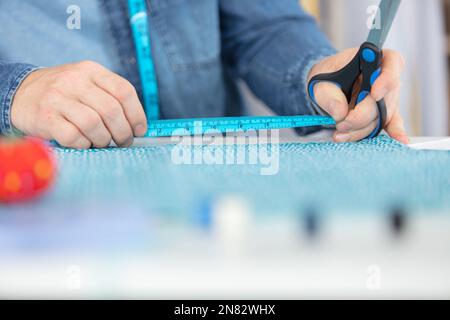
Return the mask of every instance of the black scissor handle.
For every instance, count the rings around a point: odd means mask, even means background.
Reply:
[[[362,83],[361,88],[356,97],[356,105],[363,101],[370,94],[373,84],[379,76],[381,72],[382,51],[372,43],[366,42],[360,48],[357,54],[347,66],[337,72],[315,75],[310,81],[308,85],[308,93],[310,99],[315,106],[320,108],[315,98],[314,92],[314,88],[317,83],[324,82],[329,82],[333,83],[339,87],[347,98],[348,103],[350,103],[353,95],[355,84],[360,76],[362,77]],[[379,114],[377,127],[366,139],[374,138],[379,135],[385,124],[387,112],[384,100],[377,102],[378,114]]]

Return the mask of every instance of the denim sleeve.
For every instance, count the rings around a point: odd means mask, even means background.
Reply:
[[[13,133],[10,117],[10,112],[13,99],[18,88],[22,82],[30,73],[38,68],[32,65],[19,63],[11,63],[0,60],[0,135],[9,135]]]
[[[304,12],[297,0],[220,0],[221,27],[223,52],[225,62],[231,69],[233,75],[244,80],[256,96],[266,103],[273,111],[280,115],[321,114],[321,110],[317,110],[308,100],[307,93],[307,77],[312,66],[323,58],[335,54],[335,50],[316,24],[313,18]]]

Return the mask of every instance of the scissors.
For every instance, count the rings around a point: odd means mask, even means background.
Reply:
[[[330,82],[336,84],[342,91],[345,95],[349,104],[350,104],[354,91],[355,85],[361,76],[362,81],[361,88],[356,97],[356,105],[363,101],[370,93],[374,83],[381,73],[381,66],[383,55],[382,48],[388,35],[401,2],[401,0],[382,0],[379,6],[378,16],[374,20],[373,25],[366,42],[362,44],[357,54],[348,65],[336,72],[321,74],[314,76],[310,81],[308,85],[308,92],[310,100],[315,106],[320,108],[316,101],[314,94],[314,86],[321,82]],[[377,102],[378,114],[378,123],[376,129],[365,139],[370,139],[378,136],[383,129],[386,121],[387,113],[386,105],[384,99]],[[378,17],[382,19],[380,26],[377,25]]]

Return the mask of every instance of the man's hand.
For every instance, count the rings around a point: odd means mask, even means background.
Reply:
[[[391,137],[403,143],[408,143],[408,139],[399,110],[400,80],[400,76],[405,64],[403,57],[399,54],[390,50],[383,50],[382,73],[374,84],[370,95],[358,105],[354,107],[355,96],[349,106],[345,96],[342,92],[336,85],[326,82],[318,83],[314,89],[318,105],[333,117],[337,124],[334,140],[338,142],[358,141],[370,135],[376,129],[378,118],[378,110],[375,102],[384,98],[386,103],[387,111],[387,122],[384,128]],[[334,72],[339,70],[346,66],[354,57],[359,49],[348,49],[336,55],[323,60],[314,66],[311,71],[309,79],[318,74]],[[353,91],[357,94],[357,90]]]
[[[11,113],[11,120],[14,127],[28,135],[50,140],[55,140],[63,146],[72,148],[83,149],[93,147],[101,148],[106,147],[113,141],[120,147],[127,147],[132,144],[134,136],[143,136],[147,130],[147,123],[145,114],[134,87],[126,80],[97,64],[93,62],[83,62],[38,70],[30,74],[23,82],[17,92],[13,101]]]

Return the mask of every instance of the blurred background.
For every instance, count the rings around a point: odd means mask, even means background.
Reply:
[[[450,48],[450,0],[407,0],[402,2],[399,12],[389,36],[385,47],[397,50],[402,53],[408,63],[402,80],[403,88],[401,100],[401,108],[408,132],[411,136],[448,136],[450,131],[449,92],[448,88]],[[304,7],[316,17],[323,29],[338,49],[358,46],[365,41],[368,33],[367,21],[373,13],[371,9],[380,2],[376,0],[300,0]]]

